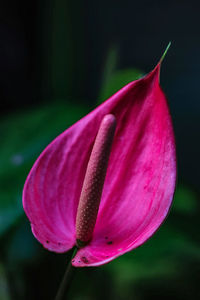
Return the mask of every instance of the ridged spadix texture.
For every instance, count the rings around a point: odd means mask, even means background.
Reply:
[[[98,130],[105,115],[110,114],[115,115],[117,125],[110,155],[98,213],[91,241],[84,247],[79,249],[71,264],[78,267],[89,266],[96,266],[104,264],[144,243],[159,227],[167,215],[173,196],[175,185],[176,170],[174,137],[171,120],[165,96],[159,85],[160,62],[153,71],[141,79],[130,83],[86,116],[56,138],[41,154],[30,171],[24,187],[23,196],[23,203],[24,209],[31,223],[33,233],[46,249],[57,252],[64,252],[76,245],[76,219],[79,200],[88,163]]]
[[[76,237],[78,246],[85,244],[91,240],[96,220],[100,202],[108,163],[110,152],[115,130],[116,124],[116,120],[113,115],[109,114],[104,117],[101,123],[91,154],[88,164],[85,176],[78,207],[76,219]]]

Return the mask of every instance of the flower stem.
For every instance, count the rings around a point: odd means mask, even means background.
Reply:
[[[74,272],[76,268],[72,266],[71,261],[71,260],[75,255],[77,251],[77,248],[75,248],[73,252],[72,256],[69,262],[63,278],[58,290],[57,294],[55,298],[55,300],[64,300],[69,289],[74,273]]]

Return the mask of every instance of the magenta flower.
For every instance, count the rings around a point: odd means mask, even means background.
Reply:
[[[78,243],[80,247],[72,261],[72,265],[77,267],[102,265],[125,253],[134,249],[146,241],[159,227],[167,215],[173,196],[175,185],[176,170],[174,137],[171,120],[165,96],[159,85],[159,76],[161,61],[155,69],[143,78],[130,83],[90,113],[60,135],[42,152],[32,168],[25,183],[23,194],[23,207],[31,223],[33,233],[46,249],[56,252],[66,252]],[[93,147],[96,136],[95,148]]]

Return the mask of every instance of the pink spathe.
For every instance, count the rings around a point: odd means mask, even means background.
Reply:
[[[84,247],[79,250],[72,261],[73,265],[77,267],[102,265],[125,253],[134,249],[146,241],[159,227],[168,213],[174,193],[176,173],[175,146],[172,124],[165,96],[159,85],[160,62],[154,70],[143,78],[128,84],[114,95],[56,138],[41,154],[30,171],[24,187],[23,196],[23,203],[24,209],[31,223],[33,233],[38,240],[49,250],[57,252],[64,252],[76,245],[76,221],[77,209],[88,162],[100,124],[105,115],[110,114],[115,116],[117,124],[98,213],[91,241]]]

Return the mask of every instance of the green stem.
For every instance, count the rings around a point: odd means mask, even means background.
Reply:
[[[71,261],[71,260],[75,255],[77,251],[77,248],[75,248],[73,252],[72,256],[69,262],[63,278],[58,290],[57,294],[55,298],[55,300],[64,300],[69,289],[74,273],[76,268],[72,266]]]

